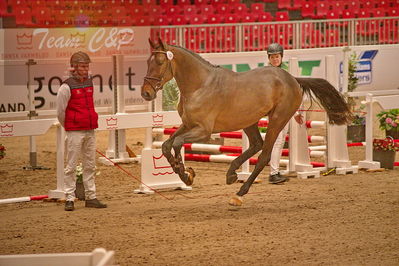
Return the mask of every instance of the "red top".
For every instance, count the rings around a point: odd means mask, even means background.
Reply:
[[[98,115],[95,110],[94,106],[93,89],[93,84],[91,79],[81,82],[74,78],[70,78],[64,81],[70,88],[71,92],[71,96],[66,109],[65,114],[65,131],[80,130],[89,130],[94,129],[98,127]]]

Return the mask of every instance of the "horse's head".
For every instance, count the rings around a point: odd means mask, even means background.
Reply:
[[[148,68],[146,76],[144,78],[144,82],[141,89],[141,94],[144,99],[148,101],[152,100],[156,97],[156,93],[163,88],[163,86],[165,83],[173,78],[172,64],[173,54],[170,50],[169,52],[167,45],[163,43],[159,38],[158,44],[154,44],[149,38],[149,40],[152,50],[151,54],[147,61]]]

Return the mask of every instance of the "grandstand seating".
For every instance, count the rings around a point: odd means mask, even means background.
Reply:
[[[398,20],[362,20],[362,18],[379,18],[399,16],[399,0],[266,0],[245,1],[237,0],[78,0],[0,0],[0,17],[12,23],[2,23],[11,27],[69,27],[78,26],[82,27],[93,26],[144,26],[157,25],[166,27],[173,25],[228,24],[246,23],[243,32],[244,50],[262,50],[272,41],[281,42],[284,47],[288,49],[293,47],[294,37],[293,24],[287,23],[294,18],[299,19],[325,19],[333,21],[325,23],[325,28],[314,28],[312,24],[302,23],[299,36],[302,47],[341,46],[347,44],[343,39],[342,27],[347,33],[349,28],[348,19],[359,18],[354,25],[359,38],[370,36],[376,36],[383,43],[398,43]],[[233,51],[236,47],[237,37],[234,33],[238,27],[230,26],[222,28],[220,25],[212,27],[196,27],[193,31],[186,30],[184,37],[187,47],[201,52],[218,51]],[[176,43],[178,38],[176,29],[163,29],[158,34],[165,37],[168,42]],[[260,25],[256,22],[278,22],[283,21],[282,25]],[[346,21],[336,21],[339,19],[347,19]]]

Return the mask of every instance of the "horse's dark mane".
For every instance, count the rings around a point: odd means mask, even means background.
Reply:
[[[182,49],[182,50],[187,52],[196,58],[203,63],[207,65],[215,68],[219,68],[220,67],[219,65],[215,65],[206,60],[196,53],[195,53],[192,51],[180,46],[172,45],[168,45],[176,48]]]

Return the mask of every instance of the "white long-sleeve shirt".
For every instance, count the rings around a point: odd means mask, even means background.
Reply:
[[[65,119],[65,112],[67,107],[71,96],[70,87],[65,83],[63,83],[60,87],[57,94],[57,117],[61,125],[64,127]]]

